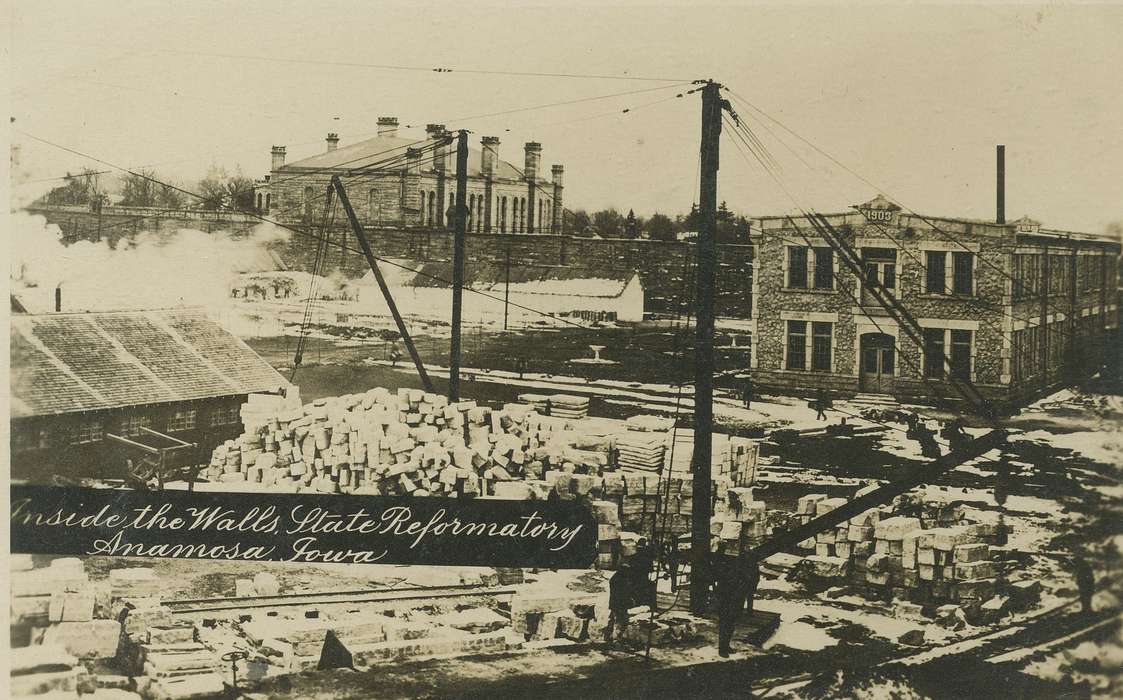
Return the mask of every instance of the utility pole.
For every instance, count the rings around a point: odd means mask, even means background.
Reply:
[[[508,237],[507,246],[505,252],[505,280],[504,303],[504,320],[503,327],[504,331],[508,331],[508,320],[510,281],[510,240]]]
[[[692,613],[699,614],[705,612],[707,594],[711,577],[710,556],[712,496],[712,452],[715,307],[717,179],[719,164],[719,142],[722,124],[719,85],[711,80],[706,82],[702,90],[701,139],[701,165],[699,206],[701,224],[697,242],[695,375],[694,416],[694,444],[692,460],[692,519],[690,596]]]
[[[461,352],[462,291],[464,277],[465,240],[467,220],[467,192],[468,131],[461,129],[458,133],[456,159],[456,188],[454,218],[454,247],[452,285],[452,312],[448,396],[450,403],[459,401],[460,392],[459,379]]]

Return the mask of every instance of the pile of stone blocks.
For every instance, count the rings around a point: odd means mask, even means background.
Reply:
[[[299,408],[284,408],[267,416],[263,411],[248,415],[244,434],[215,448],[206,474],[211,481],[259,483],[263,487],[292,492],[353,493],[424,496],[429,495],[473,496],[492,493],[494,483],[523,479],[541,480],[549,470],[598,475],[608,468],[608,442],[581,434],[569,420],[542,416],[525,406],[510,403],[498,412],[469,400],[450,405],[444,396],[413,389],[401,389],[395,393],[379,387],[363,393],[318,400]]]
[[[766,521],[766,507],[763,501],[754,500],[752,487],[733,487],[726,490],[725,507],[711,519],[711,535],[719,541],[718,545],[725,554],[737,555],[750,550],[763,543],[769,533]]]
[[[581,396],[562,394],[545,395],[528,393],[519,395],[517,400],[532,407],[540,414],[569,419],[583,419],[588,415],[589,401],[588,396]]]
[[[80,660],[111,659],[117,655],[122,625],[113,617],[111,604],[112,592],[108,586],[91,582],[80,559],[70,557],[53,559],[46,567],[33,567],[30,557],[13,557],[14,568],[11,579],[13,643],[61,648]]]
[[[993,558],[990,546],[999,534],[998,522],[967,522],[964,508],[955,504],[935,502],[919,504],[909,498],[910,511],[922,513],[920,518],[889,514],[902,507],[903,503],[898,501],[882,510],[872,509],[800,543],[801,549],[814,553],[806,558],[815,574],[821,577],[847,579],[850,583],[864,586],[871,597],[880,598],[896,597],[925,605],[956,603],[969,608],[979,608],[994,596],[1001,567]],[[823,494],[809,494],[797,501],[797,519],[805,523],[847,503],[845,498],[829,498]]]

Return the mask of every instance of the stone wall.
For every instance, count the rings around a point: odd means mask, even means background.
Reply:
[[[469,263],[488,263],[503,265],[509,255],[512,267],[533,266],[579,265],[595,271],[637,271],[643,284],[645,295],[645,311],[649,313],[682,313],[689,307],[694,295],[692,270],[696,253],[691,243],[624,239],[599,239],[523,234],[469,234],[466,238],[466,258]],[[406,259],[406,264],[452,260],[453,237],[451,232],[427,229],[369,228],[366,235],[376,256]],[[717,315],[745,319],[751,318],[752,247],[747,245],[723,245],[718,248]],[[311,270],[315,257],[315,239],[295,235],[275,250],[290,269]],[[328,265],[350,277],[360,277],[369,270],[361,254],[329,250]],[[345,240],[348,247],[358,248],[353,233],[346,229],[338,228],[332,232],[333,240]]]

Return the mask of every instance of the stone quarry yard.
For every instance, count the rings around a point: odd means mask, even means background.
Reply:
[[[304,664],[278,673],[275,662],[245,661],[239,678],[252,697],[286,698],[602,696],[663,697],[703,692],[710,696],[836,697],[879,684],[939,698],[939,685],[919,681],[947,663],[959,664],[975,691],[998,692],[1016,679],[1031,697],[1053,697],[1075,689],[1104,697],[1119,696],[1123,646],[1119,623],[1123,561],[1123,402],[1109,394],[1065,390],[1009,418],[1010,442],[891,505],[885,512],[766,562],[756,609],[779,616],[779,628],[760,646],[748,644],[743,625],[730,660],[718,659],[713,621],[693,620],[690,635],[646,649],[639,634],[629,645],[604,645],[591,633],[595,612],[576,634],[564,634],[572,614],[550,636],[538,632],[543,613],[498,606],[481,606],[503,617],[502,642],[493,648],[415,646],[395,657],[378,657],[386,648],[344,639],[349,646],[373,657],[353,670]],[[589,397],[589,415],[616,420],[638,415],[689,415],[690,396],[676,387],[673,330],[654,324],[573,332],[534,330],[466,336],[462,395],[498,407],[527,392],[562,392]],[[779,428],[798,431],[784,439],[762,438],[752,497],[769,526],[787,526],[923,460],[896,411],[909,410],[934,420],[938,414],[925,408],[837,401],[829,422],[845,417],[858,435],[827,434],[802,399],[766,396],[743,409],[732,380],[714,402],[718,424],[742,434]],[[496,582],[494,570],[444,567],[334,566],[108,558],[88,558],[83,563],[90,582],[111,579],[122,569],[150,569],[163,602],[247,596],[244,582],[267,573],[285,595]],[[930,521],[927,527],[969,529],[979,540],[958,539],[947,545],[920,544],[957,562],[995,572],[985,591],[1004,591],[967,612],[941,598],[910,603],[900,582],[879,585],[881,570],[854,571],[851,565],[883,547],[886,566],[901,541],[876,529],[907,517]],[[327,339],[311,338],[296,379],[303,402],[373,389],[418,389],[421,383],[405,357],[392,367],[386,340]],[[551,596],[606,605],[606,571],[527,571],[516,587],[527,600]],[[216,655],[239,648],[270,657],[271,641],[245,642],[252,620],[231,619],[211,627],[197,616],[194,636]],[[1094,617],[1078,614],[1070,556],[1087,551],[1099,583]],[[293,337],[250,339],[250,345],[280,370],[291,369]],[[659,610],[672,618],[687,601],[664,580],[659,581]],[[438,607],[401,614],[404,620],[442,628],[439,617],[464,611]],[[1007,499],[1001,508],[993,499],[999,458],[1011,465]],[[444,357],[444,338],[419,338],[422,357]],[[591,356],[588,345],[605,345],[602,357],[619,364],[570,362]],[[396,623],[379,631],[380,640],[404,639]],[[739,352],[729,347],[723,369],[737,372]],[[686,442],[671,462],[678,471],[690,460]],[[998,515],[1004,524],[1004,540],[993,538]],[[437,392],[442,390],[441,362],[434,363]],[[36,570],[50,570],[48,558],[35,557]],[[229,681],[229,665],[213,671]],[[911,663],[907,678],[893,671]],[[113,670],[90,663],[96,674]]]

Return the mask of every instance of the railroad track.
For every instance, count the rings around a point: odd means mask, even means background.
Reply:
[[[173,614],[193,614],[210,612],[243,611],[252,609],[343,604],[357,604],[476,597],[494,597],[515,595],[516,589],[507,587],[489,587],[467,584],[446,586],[421,586],[387,589],[363,589],[329,592],[298,593],[270,596],[226,597],[166,601],[161,604]]]

